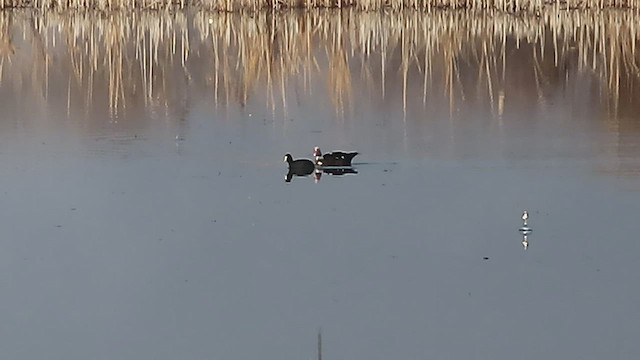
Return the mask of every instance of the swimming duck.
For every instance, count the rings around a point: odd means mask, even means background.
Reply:
[[[312,160],[306,159],[302,159],[294,160],[291,154],[287,153],[284,157],[284,162],[288,163],[289,170],[289,174],[299,176],[305,176],[311,174],[315,170],[315,166]]]
[[[345,166],[351,166],[351,162],[354,157],[359,154],[356,152],[348,152],[336,151],[329,153],[323,154],[317,145],[314,149],[313,153],[315,160],[316,165],[321,166],[338,166],[336,167]]]

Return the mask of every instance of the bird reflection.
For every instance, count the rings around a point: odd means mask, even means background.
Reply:
[[[287,182],[288,183],[292,181],[295,176],[301,177],[305,177],[310,174],[302,174],[291,171],[289,171],[285,176],[285,182]]]
[[[348,174],[358,174],[358,171],[356,169],[349,167],[345,167],[343,168],[317,168],[314,173],[315,183],[319,182],[324,172],[324,174],[326,174],[334,176],[342,176]]]
[[[527,234],[523,234],[523,238],[522,243],[524,250],[527,250],[529,243],[528,239],[528,235]]]

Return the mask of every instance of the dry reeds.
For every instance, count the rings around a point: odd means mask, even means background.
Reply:
[[[0,9],[29,7],[41,10],[61,10],[78,9],[101,10],[118,10],[127,9],[131,10],[181,8],[188,6],[196,6],[203,9],[227,12],[264,10],[265,9],[283,9],[304,8],[309,9],[320,8],[329,9],[333,8],[344,9],[348,8],[366,11],[374,11],[386,9],[393,10],[400,10],[463,9],[486,10],[490,9],[511,12],[538,12],[548,5],[566,9],[640,8],[640,0],[195,0],[191,1],[181,0],[0,0]]]

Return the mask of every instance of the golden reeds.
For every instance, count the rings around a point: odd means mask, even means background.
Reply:
[[[486,10],[490,9],[511,12],[538,12],[546,6],[568,9],[640,8],[640,0],[195,0],[191,1],[183,0],[0,0],[0,9],[29,7],[41,10],[61,10],[78,9],[101,10],[115,10],[130,9],[128,10],[183,8],[187,6],[196,6],[203,9],[227,12],[244,11],[254,11],[268,9],[276,10],[281,9],[308,8],[343,9],[349,8],[366,11],[389,10],[402,10],[463,9]]]

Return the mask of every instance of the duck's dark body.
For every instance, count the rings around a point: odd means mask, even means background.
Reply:
[[[352,159],[359,153],[357,152],[349,152],[335,151],[330,153],[322,154],[322,153],[319,147],[315,147],[314,150],[315,161],[316,165],[324,167],[340,167],[351,166]]]
[[[290,154],[285,154],[284,161],[288,163],[289,170],[286,179],[288,183],[293,176],[306,176],[311,174],[315,169],[315,165],[312,160],[306,159],[302,159],[294,160]]]

